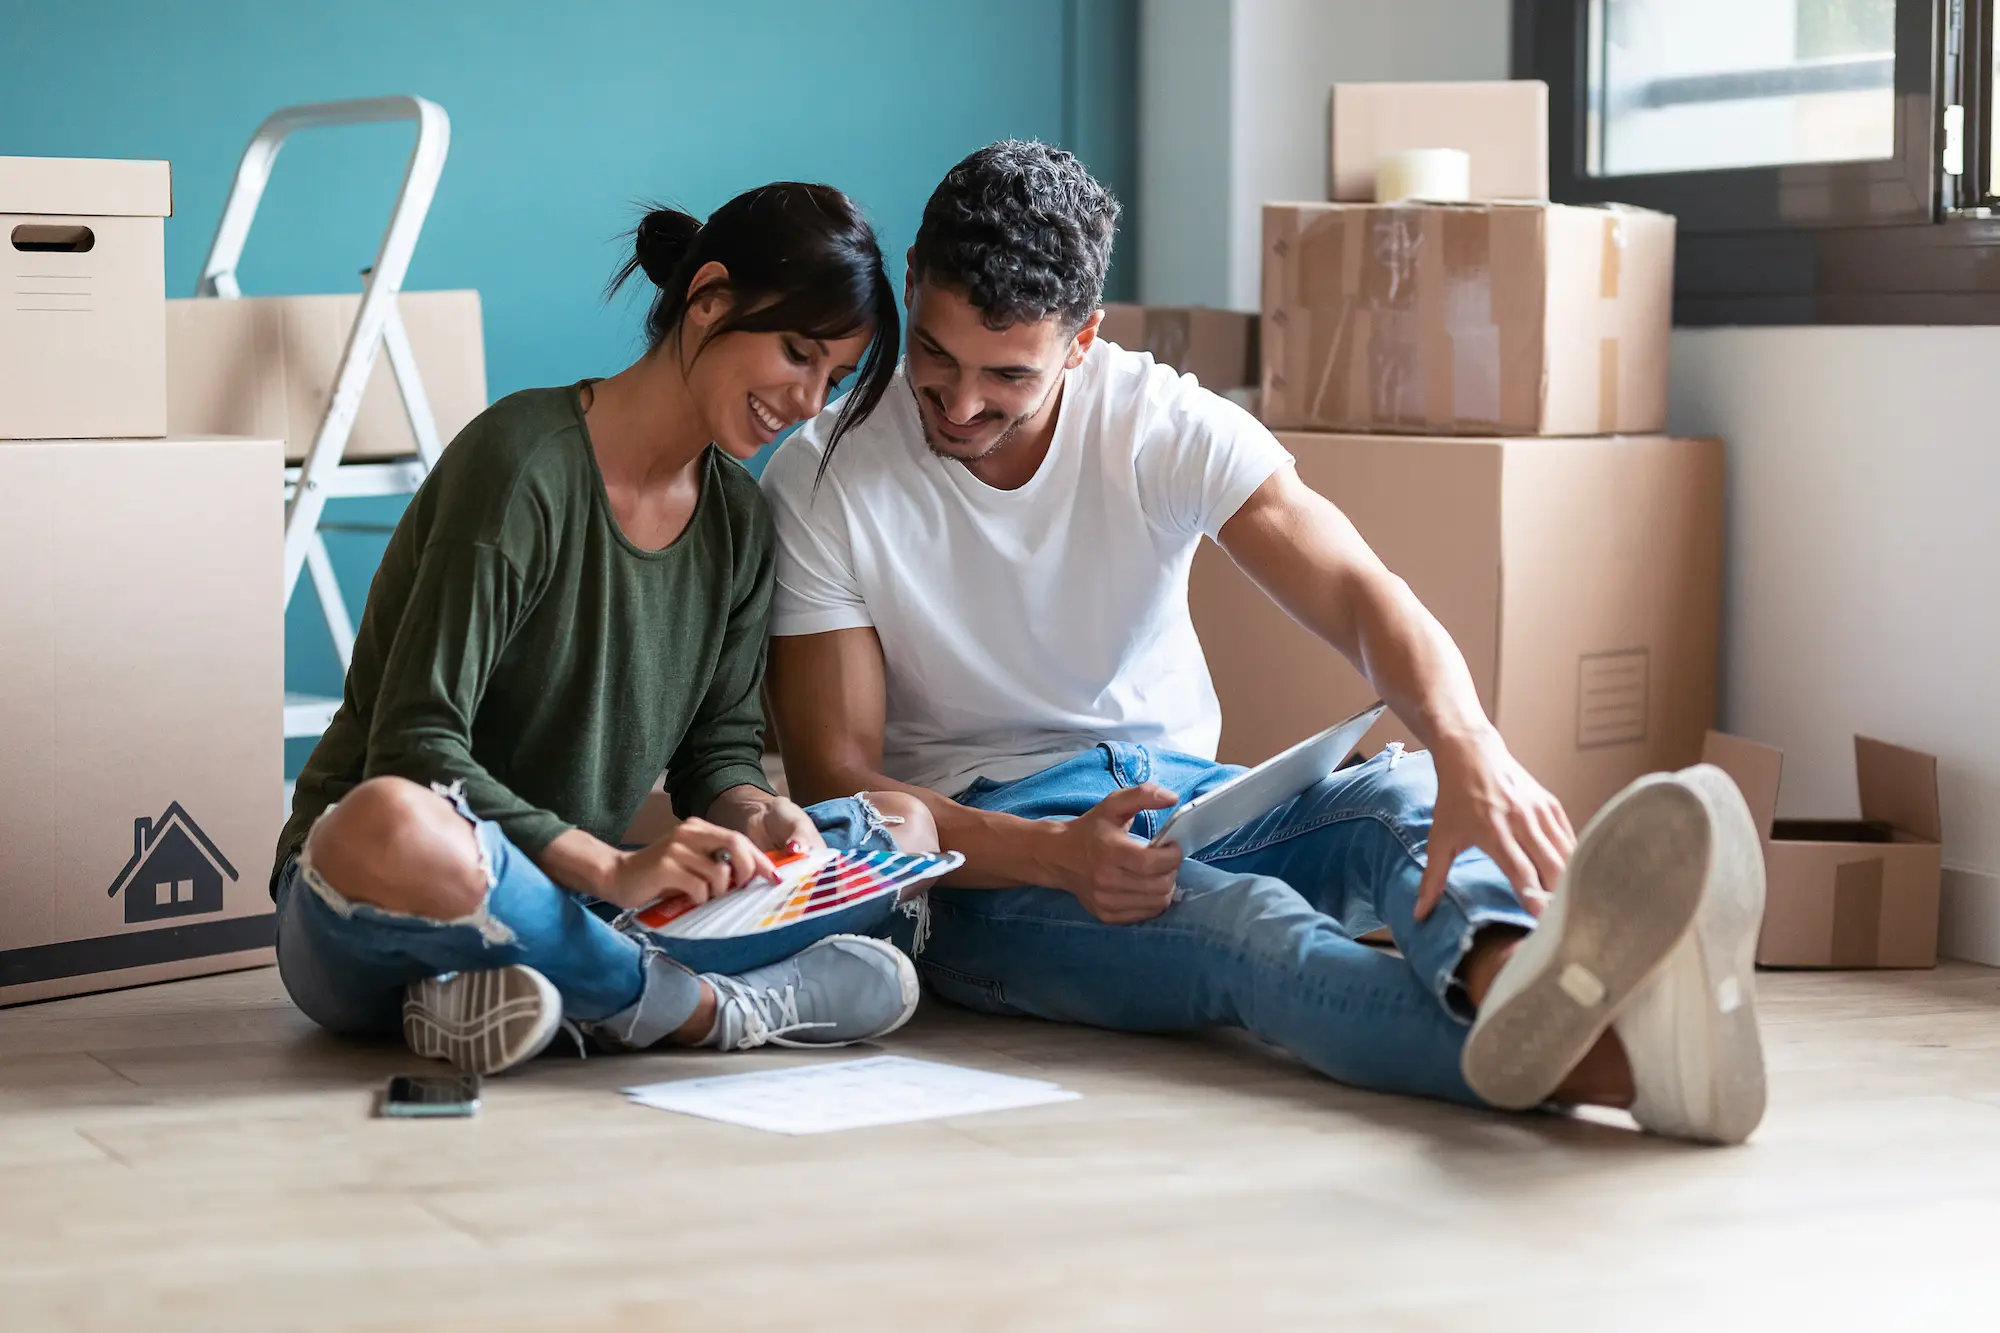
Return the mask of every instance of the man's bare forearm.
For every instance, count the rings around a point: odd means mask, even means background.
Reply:
[[[1384,571],[1381,577],[1364,579],[1353,608],[1356,641],[1352,655],[1373,686],[1424,747],[1434,750],[1483,741],[1494,729],[1481,704],[1467,664],[1448,633],[1401,579]]]
[[[1403,580],[1387,569],[1338,509],[1284,468],[1267,480],[1221,531],[1221,542],[1238,565],[1296,620],[1341,653],[1360,670],[1422,745],[1432,750],[1485,743],[1494,736],[1465,661],[1449,635]]]

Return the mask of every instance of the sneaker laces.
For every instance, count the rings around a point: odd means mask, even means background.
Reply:
[[[799,1017],[795,984],[787,983],[781,992],[775,987],[759,989],[736,978],[717,974],[704,977],[715,990],[720,1004],[732,1008],[742,1021],[743,1031],[735,1041],[723,1043],[723,1049],[746,1050],[766,1044],[808,1049],[813,1043],[788,1040],[788,1035],[799,1031],[837,1026],[832,1022],[806,1022]]]

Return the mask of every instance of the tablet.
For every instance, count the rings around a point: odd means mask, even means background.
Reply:
[[[1379,702],[1177,807],[1151,843],[1156,846],[1174,843],[1189,856],[1305,791],[1334,771],[1356,747],[1387,707]]]

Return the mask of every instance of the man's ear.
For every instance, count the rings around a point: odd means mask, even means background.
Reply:
[[[1073,369],[1080,365],[1097,338],[1104,314],[1101,308],[1093,312],[1074,336],[1065,364],[1066,368]]]
[[[905,310],[913,308],[916,294],[918,278],[914,257],[914,245],[906,251],[906,268],[904,293]]]

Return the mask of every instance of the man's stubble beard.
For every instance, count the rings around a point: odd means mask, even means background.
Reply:
[[[940,447],[932,433],[921,395],[914,384],[908,384],[916,403],[920,428],[927,448],[936,456],[943,460],[968,465],[984,462],[996,455],[1015,439],[1025,425],[1041,412],[1063,380],[1059,375],[1041,402],[1027,413],[1010,421],[992,443],[977,454],[971,456],[950,452]]]

